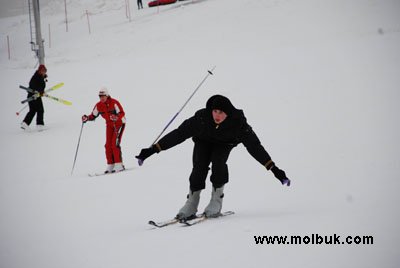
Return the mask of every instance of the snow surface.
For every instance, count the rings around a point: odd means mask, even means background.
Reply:
[[[65,32],[63,0],[51,0],[42,5],[42,27],[49,78],[48,87],[64,81],[65,86],[51,94],[74,102],[70,107],[45,99],[45,122],[49,129],[42,132],[23,133],[19,127],[26,110],[18,118],[14,113],[23,107],[19,102],[27,96],[17,85],[27,85],[37,63],[29,44],[29,23],[25,5],[25,14],[0,18],[0,75],[2,90],[0,145],[0,268],[180,267],[399,267],[399,211],[400,163],[399,159],[400,5],[399,0],[302,0],[190,0],[172,5],[136,11],[136,2],[130,0],[132,20],[127,20],[124,0],[68,0],[69,32]],[[188,228],[173,226],[163,229],[154,229],[146,223],[149,219],[162,220],[174,216],[185,200],[191,168],[192,141],[188,142],[148,159],[142,167],[137,166],[134,155],[150,144],[214,65],[215,71],[171,126],[170,131],[203,106],[210,96],[217,93],[227,95],[235,106],[244,110],[248,120],[275,161],[292,180],[292,187],[282,187],[278,181],[248,154],[242,145],[234,149],[229,160],[230,182],[226,187],[224,210],[235,210],[235,215]],[[122,143],[125,165],[135,169],[120,174],[91,178],[87,174],[105,169],[104,147],[105,127],[102,119],[84,126],[77,162],[73,176],[70,175],[81,124],[80,115],[89,112],[98,100],[97,91],[103,85],[109,87],[112,96],[120,100],[126,111],[127,124]],[[309,236],[316,233],[323,235],[357,236],[370,235],[374,237],[374,245],[256,245],[254,235],[292,235]],[[210,194],[210,183],[201,199],[200,210],[207,204]],[[90,11],[91,32],[89,36],[84,10]],[[6,36],[11,43],[11,60],[8,59]],[[51,27],[51,49],[48,31]]]

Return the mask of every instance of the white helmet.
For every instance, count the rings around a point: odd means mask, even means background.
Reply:
[[[109,93],[107,88],[103,86],[103,87],[100,88],[99,92],[99,96],[109,96]]]

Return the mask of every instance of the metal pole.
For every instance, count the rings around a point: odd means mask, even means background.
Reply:
[[[8,53],[8,59],[10,60],[11,59],[10,54],[10,48],[9,37],[7,34],[7,39]]]
[[[211,72],[209,69],[207,74],[197,87],[190,96],[179,110],[167,124],[161,132],[150,146],[150,147],[154,145],[161,136],[166,130],[169,126],[176,118],[179,114],[184,108],[194,95],[199,89],[204,82],[205,82],[209,75],[213,75],[213,70],[215,69],[215,65],[211,70]],[[144,161],[142,159],[138,159],[138,163],[140,167],[142,165]]]
[[[128,14],[129,22],[131,22],[131,17],[130,4],[130,0],[127,0],[127,4]]]
[[[164,128],[160,134],[157,137],[154,141],[150,146],[151,146],[157,142],[157,141],[169,126],[175,119],[184,108],[191,99],[195,94],[208,77],[209,75],[213,75],[213,70],[215,69],[215,65],[211,70],[211,72],[209,69],[207,74],[205,77],[201,82],[190,96],[179,110],[169,122]]]
[[[68,24],[67,11],[67,7],[66,0],[64,0],[65,12],[65,18],[66,28],[66,32],[68,32]]]
[[[127,0],[125,0],[125,8],[126,14],[126,18],[130,18],[128,16],[128,9]]]
[[[39,64],[44,64],[44,42],[42,38],[41,29],[40,19],[40,15],[39,0],[33,0],[33,7],[35,23],[36,40],[36,44],[38,47],[38,54]]]
[[[23,108],[16,112],[16,115],[19,116],[22,111],[28,107],[28,104],[26,104]]]
[[[86,13],[88,25],[89,34],[91,34],[90,23],[89,18],[89,14],[87,9],[86,12]]]
[[[73,165],[71,172],[71,176],[72,176],[74,169],[76,161],[79,148],[81,137],[83,129],[84,123],[83,121],[82,124],[80,132],[77,146],[75,155]]]
[[[49,39],[49,48],[51,48],[51,31],[50,24],[48,24]]]

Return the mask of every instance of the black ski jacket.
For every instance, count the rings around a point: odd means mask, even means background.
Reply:
[[[176,129],[167,134],[161,139],[159,141],[157,146],[159,150],[166,150],[176,145],[181,143],[187,139],[192,138],[194,142],[199,141],[203,141],[216,144],[220,144],[234,147],[241,143],[245,146],[248,152],[259,162],[263,165],[266,165],[271,159],[271,158],[260,142],[258,138],[247,121],[242,110],[234,109],[231,115],[226,118],[221,124],[216,125],[212,117],[212,111],[210,107],[207,107],[196,112],[194,116],[186,120]]]
[[[40,75],[38,71],[36,71],[32,77],[29,83],[29,88],[34,90],[40,93],[43,93],[45,89],[46,85],[45,79],[44,77]],[[30,92],[28,93],[28,97],[30,97],[35,94]]]

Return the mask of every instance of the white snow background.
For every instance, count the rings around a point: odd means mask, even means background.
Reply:
[[[400,4],[399,0],[301,0],[190,0],[158,8],[147,8],[137,12],[135,1],[130,1],[132,20],[126,18],[125,0],[67,0],[69,31],[65,29],[64,0],[51,0],[41,2],[42,27],[49,78],[48,87],[63,81],[66,85],[51,94],[72,101],[71,107],[44,98],[46,131],[25,133],[18,127],[27,111],[16,117],[26,93],[17,85],[27,85],[38,63],[30,49],[29,22],[26,3],[18,2],[20,10],[3,11],[12,2],[3,0],[1,4],[0,35],[1,122],[0,143],[0,268],[197,267],[400,267],[399,246],[400,128],[399,124],[400,76]],[[285,188],[240,145],[234,149],[229,160],[230,182],[226,186],[223,210],[234,210],[235,215],[186,228],[178,225],[154,230],[147,221],[172,218],[184,203],[187,194],[193,144],[191,140],[148,159],[142,167],[138,167],[134,156],[151,143],[215,64],[215,70],[167,131],[172,130],[202,107],[211,95],[222,94],[230,98],[237,108],[243,109],[248,120],[277,165],[285,171],[293,184]],[[84,125],[77,161],[73,176],[71,170],[81,125],[80,115],[89,113],[98,99],[97,93],[101,86],[107,86],[112,96],[119,100],[125,109],[127,121],[122,147],[125,165],[134,169],[120,174],[91,178],[86,174],[105,170],[104,154],[105,124],[102,118]],[[373,236],[373,244],[311,245],[257,245],[253,236],[274,235],[341,235],[342,242],[348,236]],[[210,199],[209,181],[200,204],[200,213]],[[85,9],[90,13],[91,34],[88,33]],[[6,36],[10,39],[11,59],[8,59]]]

